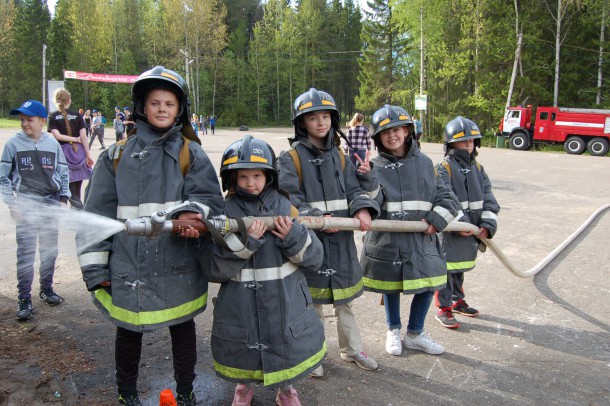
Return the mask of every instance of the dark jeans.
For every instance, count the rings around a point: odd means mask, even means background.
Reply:
[[[105,148],[104,141],[104,130],[101,128],[97,128],[97,127],[93,129],[93,133],[90,140],[89,144],[89,148],[91,148],[93,143],[94,142],[96,138],[98,138],[100,143],[103,148]]]
[[[58,253],[58,222],[51,220],[40,221],[33,219],[27,217],[27,213],[22,213],[23,218],[19,219],[16,223],[17,261],[18,299],[31,298],[31,290],[34,277],[34,266],[36,251],[37,239],[39,247],[40,266],[39,271],[40,289],[52,288],[56,260]]]
[[[187,395],[193,391],[193,382],[196,376],[195,365],[197,360],[196,343],[196,332],[194,320],[192,319],[183,323],[169,327],[171,337],[174,373],[174,377],[177,383],[176,392]],[[128,396],[137,394],[137,380],[139,372],[139,366],[141,355],[143,333],[131,331],[117,326],[115,345],[116,379],[119,393]]]
[[[435,292],[429,291],[413,295],[411,304],[407,331],[413,334],[421,334],[424,330],[425,319]],[[393,294],[384,294],[384,300],[386,312],[387,322],[389,330],[398,329],[402,328],[400,313],[400,299],[401,293],[395,293]]]
[[[465,295],[463,289],[464,276],[464,272],[458,272],[454,273],[448,273],[447,286],[439,291],[436,292],[437,306],[440,308],[452,307],[453,303],[464,299]]]
[[[362,159],[360,160],[365,161],[367,149],[353,149],[349,148],[349,158],[355,167],[357,167],[358,163],[357,159],[353,155],[356,154]]]

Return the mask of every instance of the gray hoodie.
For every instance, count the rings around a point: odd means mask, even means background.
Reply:
[[[46,132],[36,141],[26,135],[23,131],[19,131],[16,135],[9,139],[5,145],[0,162],[0,189],[4,203],[11,204],[14,200],[14,193],[21,194],[28,194],[43,197],[49,197],[55,193],[59,193],[61,200],[66,202],[70,196],[69,185],[69,172],[65,157],[61,149],[60,145],[52,135]]]

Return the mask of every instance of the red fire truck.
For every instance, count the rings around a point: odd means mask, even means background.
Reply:
[[[517,150],[527,150],[535,143],[563,143],[565,151],[570,154],[582,154],[586,149],[591,155],[600,156],[606,155],[609,149],[610,133],[610,110],[545,107],[537,107],[535,114],[532,105],[508,108],[500,125],[500,135],[508,137],[510,148]]]

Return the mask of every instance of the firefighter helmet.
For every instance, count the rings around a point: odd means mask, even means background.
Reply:
[[[265,171],[267,178],[267,184],[271,184],[277,189],[278,185],[276,157],[272,148],[264,141],[254,138],[250,135],[246,135],[240,140],[232,143],[223,153],[220,170],[223,190],[227,191],[231,189],[233,181],[230,174],[235,170],[240,169],[259,169]]]
[[[448,122],[444,131],[444,143],[447,151],[451,143],[473,139],[475,146],[480,147],[482,138],[478,125],[471,120],[461,116],[459,116]]]
[[[371,124],[373,129],[373,133],[372,137],[377,147],[380,145],[379,134],[384,131],[395,127],[404,126],[408,127],[409,129],[410,136],[414,135],[414,125],[410,114],[404,109],[398,106],[393,106],[386,104],[384,107],[378,110],[373,114]]]
[[[306,92],[297,97],[294,103],[294,115],[292,121],[295,126],[297,118],[305,114],[316,111],[327,110],[331,111],[331,114],[337,116],[338,120],[339,113],[333,97],[326,92],[318,90],[314,88],[311,88]]]
[[[162,66],[157,66],[144,72],[137,78],[132,87],[132,97],[134,108],[133,114],[136,119],[147,121],[144,111],[145,98],[152,89],[165,89],[174,93],[180,103],[180,109],[176,121],[183,125],[182,134],[188,138],[200,143],[199,139],[196,135],[190,123],[188,108],[189,104],[188,92],[188,86],[185,80],[177,73]]]

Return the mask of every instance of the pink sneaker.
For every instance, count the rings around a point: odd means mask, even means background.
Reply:
[[[253,389],[251,386],[244,384],[238,384],[235,389],[235,392],[232,404],[232,406],[250,406],[253,396]]]
[[[283,392],[279,389],[276,398],[276,404],[279,406],[301,406],[301,403],[298,397],[297,391],[293,387],[287,392]]]

